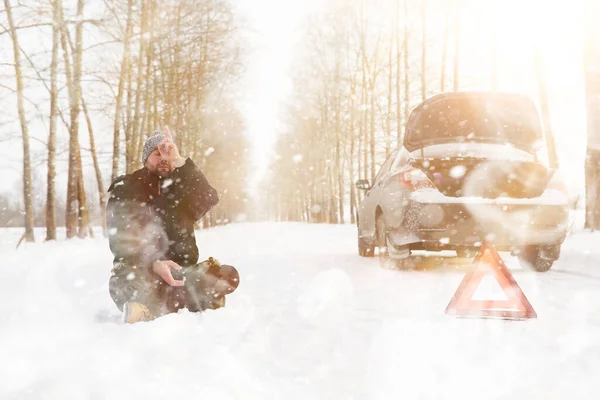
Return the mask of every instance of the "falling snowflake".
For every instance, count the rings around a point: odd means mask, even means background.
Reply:
[[[462,165],[459,165],[452,167],[450,171],[450,176],[456,179],[457,179],[464,176],[466,172],[466,167]]]
[[[301,154],[295,154],[297,155],[293,156],[293,161],[296,163],[300,163],[303,159],[303,155]]]
[[[494,233],[488,233],[485,237],[486,241],[491,242],[495,240],[496,236]]]
[[[83,279],[79,279],[74,282],[74,287],[80,288],[86,285],[86,281]]]
[[[215,150],[213,147],[209,147],[209,148],[205,150],[204,155],[206,157],[210,156]]]

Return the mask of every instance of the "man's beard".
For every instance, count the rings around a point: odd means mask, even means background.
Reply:
[[[161,161],[160,163],[156,165],[155,169],[153,172],[157,175],[164,178],[165,177],[170,177],[172,173],[172,166],[169,162],[165,161]]]

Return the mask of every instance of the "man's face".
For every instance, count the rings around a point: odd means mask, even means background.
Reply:
[[[146,161],[145,166],[150,172],[156,175],[163,177],[169,177],[173,170],[173,165],[169,162],[163,159],[158,149],[155,149],[150,155]]]

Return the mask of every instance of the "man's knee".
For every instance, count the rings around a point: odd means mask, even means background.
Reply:
[[[122,311],[123,305],[128,301],[134,301],[145,302],[149,292],[152,290],[147,274],[142,271],[138,267],[121,263],[114,266],[109,282],[109,292],[111,297],[119,309]]]

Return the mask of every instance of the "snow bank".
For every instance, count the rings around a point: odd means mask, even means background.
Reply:
[[[404,272],[380,269],[377,260],[357,257],[355,226],[244,223],[197,232],[201,257],[212,255],[237,266],[243,275],[239,289],[228,298],[227,308],[196,315],[184,311],[152,322],[125,326],[118,322],[119,314],[109,297],[107,285],[112,257],[103,238],[27,244],[15,251],[12,231],[0,232],[2,257],[0,288],[0,399],[162,399],[167,398],[264,399],[515,398],[564,398],[595,399],[600,391],[596,373],[600,368],[600,262],[599,234],[577,233],[566,241],[561,259],[550,273],[538,274],[522,270],[515,258],[502,254],[539,316],[536,320],[517,322],[454,319],[443,312],[467,269],[431,256],[420,270]]]

